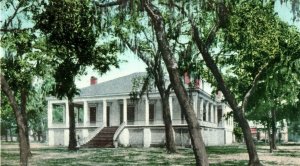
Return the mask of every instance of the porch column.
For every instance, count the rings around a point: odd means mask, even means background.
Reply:
[[[217,110],[217,106],[215,104],[214,108],[215,118],[215,123],[217,124],[218,123]]]
[[[145,97],[145,125],[149,125],[149,101],[147,97]]]
[[[48,102],[48,128],[52,127],[53,121],[53,114],[52,116],[53,112],[53,103],[49,101]]]
[[[205,99],[201,98],[200,101],[199,105],[200,104],[199,108],[199,112],[198,119],[201,121],[203,121],[203,102],[204,104],[203,100]]]
[[[84,101],[83,104],[84,105],[83,110],[83,123],[84,127],[88,127],[90,125],[88,124],[89,118],[89,113],[88,115],[89,111],[88,102],[86,101]],[[83,138],[87,138],[89,134],[88,130],[89,129],[85,128],[82,130],[82,134]]]
[[[123,123],[124,121],[126,125],[127,123],[127,100],[125,97],[123,100]]]
[[[208,120],[210,110],[209,109],[209,102],[207,100],[206,105],[206,121],[209,121],[209,118]]]
[[[197,106],[198,99],[198,95],[197,93],[194,97],[193,95],[193,108],[195,113],[196,119],[198,117],[197,113],[198,115]]]
[[[103,126],[106,127],[107,125],[107,102],[105,98],[103,101]]]
[[[87,127],[88,125],[88,116],[89,118],[88,114],[88,110],[89,106],[88,108],[88,103],[89,102],[85,101],[83,103],[84,106],[83,111],[84,111],[83,114],[83,119],[84,127]]]
[[[169,100],[170,115],[172,121],[173,119],[173,99],[170,95]]]
[[[214,114],[215,116],[214,110],[214,106],[212,102],[211,104],[211,122],[214,123]]]
[[[66,100],[65,105],[65,121],[66,119],[65,123],[67,123],[65,125],[68,129],[69,125],[69,104],[68,100]]]

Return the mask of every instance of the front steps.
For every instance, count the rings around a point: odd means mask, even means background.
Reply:
[[[89,141],[80,147],[91,148],[112,148],[114,147],[113,142],[113,138],[115,133],[118,128],[119,127],[105,127],[93,138]]]

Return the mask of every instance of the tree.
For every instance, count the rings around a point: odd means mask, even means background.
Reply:
[[[200,127],[198,123],[187,93],[181,81],[177,63],[175,59],[171,50],[170,43],[168,42],[168,38],[165,31],[165,24],[161,12],[154,6],[150,2],[146,1],[137,2],[133,1],[121,0],[119,1],[110,2],[104,3],[97,3],[96,5],[100,8],[102,8],[114,6],[118,6],[120,10],[124,10],[127,11],[126,15],[130,16],[140,15],[145,17],[145,13],[149,18],[149,24],[155,34],[155,38],[157,43],[157,49],[163,60],[166,66],[170,79],[172,86],[181,106],[183,112],[186,118],[188,125],[194,152],[197,165],[208,165],[207,155],[202,138],[200,130]],[[119,16],[124,19],[124,14]]]
[[[37,21],[36,28],[40,29],[47,37],[48,50],[52,50],[56,57],[56,61],[54,77],[56,82],[53,88],[52,94],[60,98],[66,97],[68,99],[69,107],[69,117],[70,121],[69,136],[70,140],[68,150],[75,150],[77,145],[75,130],[75,119],[73,98],[78,92],[74,80],[76,75],[83,73],[86,66],[94,66],[99,71],[103,73],[109,70],[110,65],[117,65],[117,58],[113,54],[116,50],[116,45],[115,41],[112,41],[107,44],[99,44],[98,40],[101,40],[101,29],[96,26],[101,20],[94,7],[91,6],[92,2],[88,0],[82,1],[78,0],[74,1],[63,0],[50,0],[45,6],[45,10],[35,18]]]
[[[28,94],[32,90],[31,85],[34,78],[43,76],[48,63],[44,63],[46,58],[45,58],[41,44],[44,40],[38,39],[32,26],[32,14],[38,11],[39,2],[23,1],[18,2],[12,0],[4,1],[6,9],[7,15],[1,27],[1,39],[2,47],[6,53],[1,58],[1,65],[3,73],[1,75],[1,89],[7,98],[15,116],[19,136],[20,156],[20,165],[28,165],[28,157],[31,155],[30,150],[27,115],[26,109]]]
[[[217,57],[221,65],[225,66],[228,74],[226,79],[233,92],[237,95],[237,98],[240,102],[246,94],[248,89],[252,86],[251,81],[260,73],[257,84],[249,97],[248,105],[244,110],[247,114],[253,106],[259,103],[264,104],[264,110],[270,112],[270,120],[268,124],[272,124],[273,134],[273,139],[275,139],[276,127],[275,113],[279,111],[282,100],[292,101],[297,93],[295,86],[297,83],[297,77],[298,67],[294,64],[299,58],[298,54],[299,46],[299,35],[295,29],[285,24],[274,15],[273,3],[251,2],[236,6],[232,11],[230,22],[225,31],[223,52],[221,56]],[[286,93],[286,89],[293,87],[296,93]],[[272,146],[275,147],[275,140],[272,140]],[[293,68],[289,72],[288,68]]]

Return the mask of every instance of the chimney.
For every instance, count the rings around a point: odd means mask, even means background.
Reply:
[[[94,85],[97,84],[97,78],[93,76],[90,78],[90,85]]]

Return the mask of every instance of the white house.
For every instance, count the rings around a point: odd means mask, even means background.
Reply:
[[[79,145],[89,144],[89,147],[94,146],[96,141],[113,143],[114,146],[141,146],[146,147],[163,145],[165,141],[164,130],[164,126],[162,116],[162,105],[158,91],[150,92],[148,97],[144,97],[137,102],[132,101],[129,94],[132,90],[132,79],[136,77],[145,75],[145,73],[135,73],[129,75],[105,82],[97,84],[94,77],[91,78],[91,85],[81,90],[80,94],[74,98],[76,117],[76,134],[79,141]],[[233,141],[233,118],[225,120],[224,115],[231,110],[226,104],[212,99],[211,95],[204,91],[201,87],[190,91],[192,97],[194,110],[201,127],[204,141],[206,145],[218,145],[231,144]],[[53,97],[48,99],[48,139],[50,147],[58,145],[67,146],[69,139],[69,133],[68,100],[59,100]],[[186,122],[175,94],[172,92],[169,98],[171,111],[171,116],[173,125],[176,144],[182,146],[190,146],[191,143]],[[109,136],[103,136],[106,132]],[[103,147],[110,147],[106,145]]]

